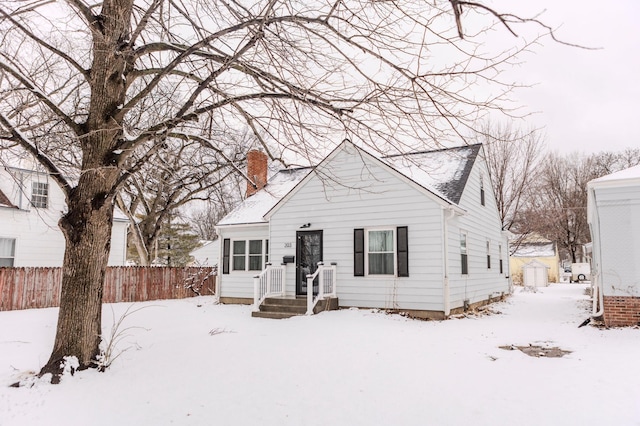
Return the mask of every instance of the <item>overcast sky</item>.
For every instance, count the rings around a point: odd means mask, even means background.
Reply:
[[[601,50],[589,51],[563,46],[547,41],[537,49],[536,54],[527,56],[524,64],[514,71],[522,81],[537,85],[531,88],[520,90],[516,99],[531,111],[540,111],[527,121],[546,128],[547,148],[564,153],[579,151],[588,153],[606,150],[620,150],[626,147],[640,147],[640,0],[545,0],[525,1],[493,0],[499,10],[520,13],[529,16],[536,12],[546,11],[539,18],[557,29],[557,36],[566,41],[592,47],[601,47]]]

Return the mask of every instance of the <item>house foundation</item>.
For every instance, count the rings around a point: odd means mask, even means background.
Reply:
[[[640,325],[640,297],[624,296],[603,296],[604,312],[604,317],[605,325],[610,327],[625,326]]]

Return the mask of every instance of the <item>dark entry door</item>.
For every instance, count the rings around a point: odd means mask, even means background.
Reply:
[[[322,250],[322,231],[297,231],[296,258],[296,295],[307,295],[307,274],[313,274],[317,269],[317,264],[322,261],[323,257]],[[318,278],[316,277],[313,288],[313,293],[317,295],[318,289]]]

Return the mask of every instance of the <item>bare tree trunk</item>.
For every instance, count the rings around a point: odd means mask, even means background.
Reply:
[[[80,370],[94,366],[100,350],[102,302],[104,279],[109,255],[113,213],[111,196],[105,197],[105,187],[108,181],[112,181],[115,175],[114,171],[110,173],[86,173],[79,183],[70,200],[68,213],[60,219],[60,225],[66,240],[63,268],[62,288],[57,330],[53,350],[48,362],[42,369],[40,374],[53,373],[53,382],[57,382],[65,357],[77,357]],[[93,200],[89,204],[85,200]]]
[[[122,114],[118,106],[124,104],[126,91],[123,73],[125,66],[125,56],[120,49],[127,38],[133,0],[112,0],[103,2],[101,20],[92,21],[93,49],[93,61],[90,76],[91,97],[88,117],[79,136],[83,157],[77,186],[67,194],[68,212],[59,221],[66,243],[63,264],[62,288],[57,330],[53,351],[48,362],[41,370],[40,374],[53,373],[52,382],[57,382],[62,371],[64,359],[68,357],[77,357],[80,370],[96,366],[96,357],[100,354],[102,301],[104,280],[109,255],[115,190],[120,173],[117,154],[113,152],[122,133]]]

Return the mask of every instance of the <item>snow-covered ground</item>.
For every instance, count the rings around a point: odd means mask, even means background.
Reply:
[[[584,284],[554,284],[535,293],[518,290],[508,301],[493,305],[494,314],[436,322],[419,321],[367,310],[345,310],[283,320],[251,319],[249,307],[216,305],[208,297],[136,304],[133,309],[145,307],[125,318],[123,327],[131,327],[117,349],[122,352],[107,372],[85,371],[64,378],[60,386],[37,382],[31,387],[9,388],[9,384],[45,363],[53,342],[57,309],[0,312],[0,425],[381,425],[640,425],[640,328],[608,329],[578,326],[588,315]],[[498,346],[528,344],[559,347],[573,352],[561,358],[531,357],[518,350],[503,350]],[[105,305],[104,320],[106,333],[129,304]]]

